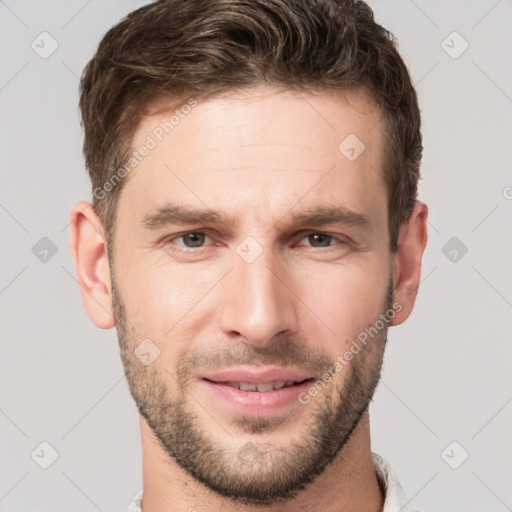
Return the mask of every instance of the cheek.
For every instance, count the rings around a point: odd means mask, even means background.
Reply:
[[[181,337],[189,325],[198,326],[198,319],[208,301],[207,297],[225,271],[222,267],[211,264],[172,265],[168,263],[151,265],[147,263],[136,268],[132,268],[127,274],[124,284],[124,296],[126,300],[128,315],[132,323],[137,325],[139,331],[143,330],[149,338],[149,332],[163,343],[174,338],[173,343],[178,332]]]
[[[320,320],[328,326],[332,336],[332,342],[330,346],[336,346],[335,352],[339,353],[345,350],[345,346],[369,325],[374,323],[383,311],[389,283],[389,269],[384,262],[375,259],[373,263],[369,261],[364,265],[350,267],[343,265],[318,265],[314,273],[309,273],[303,284],[301,293],[304,301],[317,316],[316,323]]]

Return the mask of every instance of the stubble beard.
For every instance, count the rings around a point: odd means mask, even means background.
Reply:
[[[223,440],[209,435],[201,422],[215,420],[206,413],[200,418],[204,410],[191,396],[189,388],[199,364],[205,368],[217,368],[245,364],[272,364],[314,370],[319,377],[335,363],[324,353],[304,354],[304,348],[289,338],[277,339],[262,350],[252,350],[245,344],[240,344],[235,348],[208,354],[196,351],[182,357],[177,364],[175,375],[157,364],[159,360],[146,368],[134,355],[134,349],[142,339],[129,324],[124,304],[117,290],[112,268],[112,300],[122,360],[129,387],[140,414],[146,421],[166,454],[195,479],[212,491],[234,503],[260,507],[292,499],[326,469],[336,456],[343,457],[343,450],[370,403],[379,380],[386,341],[387,326],[361,350],[341,372],[346,372],[341,390],[337,385],[336,375],[308,405],[298,404],[298,407],[309,407],[310,411],[295,439],[286,446],[276,446],[272,441],[272,431],[287,419],[271,418],[237,417],[228,428]],[[236,446],[237,431],[245,436],[251,433],[251,441]],[[384,301],[385,312],[391,308],[392,288],[390,284]]]

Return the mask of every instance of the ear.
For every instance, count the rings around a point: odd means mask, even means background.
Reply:
[[[393,297],[394,302],[399,303],[402,307],[391,321],[391,325],[398,325],[405,321],[411,314],[415,301],[419,285],[421,270],[421,261],[427,241],[427,220],[428,210],[426,205],[418,201],[415,206],[408,221],[401,227],[398,239],[398,249],[394,256],[394,263],[393,282],[394,286]]]
[[[113,313],[111,297],[111,279],[108,259],[106,239],[102,223],[90,203],[82,201],[74,205],[70,214],[70,247],[75,266],[83,303],[87,313],[92,322],[98,327],[104,329],[112,328],[115,324]]]

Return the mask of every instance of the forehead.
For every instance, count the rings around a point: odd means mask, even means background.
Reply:
[[[229,92],[210,98],[184,98],[168,103],[161,100],[149,105],[147,113],[137,128],[133,142],[135,146],[140,145],[146,136],[151,135],[159,145],[167,139],[174,138],[178,158],[179,153],[192,152],[197,157],[206,156],[206,151],[234,151],[235,145],[246,154],[252,142],[255,152],[259,153],[264,150],[281,161],[288,161],[293,155],[283,152],[283,148],[294,146],[305,151],[318,147],[339,151],[339,143],[348,135],[352,134],[359,137],[369,151],[366,156],[378,147],[383,124],[381,112],[369,95],[362,91],[340,91],[332,92],[321,90],[306,92],[278,89],[267,86],[260,86],[238,92]],[[189,137],[191,129],[195,137]]]
[[[386,204],[382,165],[383,159],[383,125],[379,108],[363,92],[298,92],[261,86],[255,89],[209,98],[185,98],[178,102],[153,104],[137,128],[132,143],[133,150],[138,151],[145,146],[149,148],[130,172],[121,196],[128,196],[131,209],[143,216],[148,208],[154,207],[170,199],[181,199],[185,204],[213,208],[223,206],[239,209],[249,204],[261,204],[262,210],[253,215],[264,214],[263,208],[277,215],[301,201],[306,208],[320,202],[332,204],[337,203],[361,210],[375,202],[376,208]]]

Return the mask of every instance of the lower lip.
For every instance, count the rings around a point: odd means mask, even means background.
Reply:
[[[312,378],[299,384],[275,390],[263,392],[253,391],[243,391],[225,384],[213,382],[202,378],[201,381],[208,391],[226,405],[233,411],[239,415],[265,417],[273,416],[280,413],[292,404],[299,402],[298,398],[300,394],[308,389],[311,386]]]

